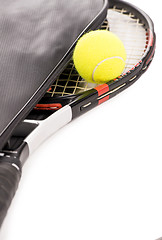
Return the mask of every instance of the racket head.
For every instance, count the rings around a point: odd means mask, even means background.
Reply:
[[[156,37],[155,36],[153,23],[146,13],[132,5],[126,2],[120,1],[110,1],[109,4],[110,4],[108,12],[107,17],[101,27],[101,29],[109,30],[113,32],[121,39],[124,44],[127,53],[127,57],[126,64],[124,71],[119,77],[108,82],[106,84],[98,85],[92,83],[88,83],[83,79],[81,77],[76,70],[72,59],[66,68],[59,77],[50,88],[48,91],[35,108],[35,110],[40,110],[44,111],[48,110],[55,111],[59,109],[67,104],[71,104],[71,102],[73,107],[78,100],[83,101],[83,98],[89,96],[89,100],[91,99],[92,101],[89,107],[99,104],[109,99],[117,94],[129,86],[137,80],[146,70],[150,64],[154,54],[155,48]],[[73,114],[75,115],[79,115],[79,112]],[[85,106],[87,104],[85,100]]]

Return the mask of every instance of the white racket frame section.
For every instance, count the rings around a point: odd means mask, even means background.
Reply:
[[[29,150],[29,154],[33,153],[44,141],[52,135],[58,130],[67,124],[72,120],[72,110],[70,106],[68,105],[66,105],[66,106],[57,111],[51,115],[51,116],[44,120],[39,121],[31,120],[26,120],[23,122],[27,122],[38,125],[29,135],[24,141],[28,144]]]

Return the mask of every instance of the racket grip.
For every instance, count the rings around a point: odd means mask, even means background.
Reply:
[[[9,207],[13,198],[18,187],[19,182],[21,177],[21,166],[13,163],[7,162],[0,162],[0,228],[6,215]]]

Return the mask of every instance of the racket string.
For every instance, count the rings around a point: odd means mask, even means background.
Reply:
[[[140,61],[143,56],[145,51],[146,41],[146,36],[145,32],[146,32],[143,24],[138,17],[137,19],[134,14],[130,13],[129,13],[124,9],[117,9],[114,5],[113,12],[114,10],[112,17],[108,20],[110,21],[111,31],[112,31],[117,34],[124,44],[127,54],[126,66],[124,72],[126,72],[130,70],[134,65]],[[121,17],[121,12],[122,14],[122,20]]]
[[[127,53],[127,57],[125,69],[123,73],[127,72],[135,66],[142,58],[144,54],[148,44],[147,35],[144,25],[140,19],[136,17],[133,13],[129,12],[125,8],[120,9],[115,6],[113,8],[108,10],[108,16],[107,18],[101,27],[101,29],[105,30],[109,30],[113,32],[120,38],[124,45]],[[63,96],[71,95],[86,91],[96,87],[96,84],[87,83],[85,80],[80,77],[75,68],[72,59],[64,71],[54,83],[51,88],[48,92],[48,96],[54,97],[58,95]]]

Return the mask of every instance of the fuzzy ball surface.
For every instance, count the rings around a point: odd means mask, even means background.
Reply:
[[[75,67],[82,78],[89,82],[100,84],[105,83],[116,78],[121,75],[125,67],[126,56],[126,52],[123,44],[121,40],[113,33],[109,31],[105,30],[95,30],[97,31],[92,31],[82,36],[77,43],[73,55],[73,59]]]

